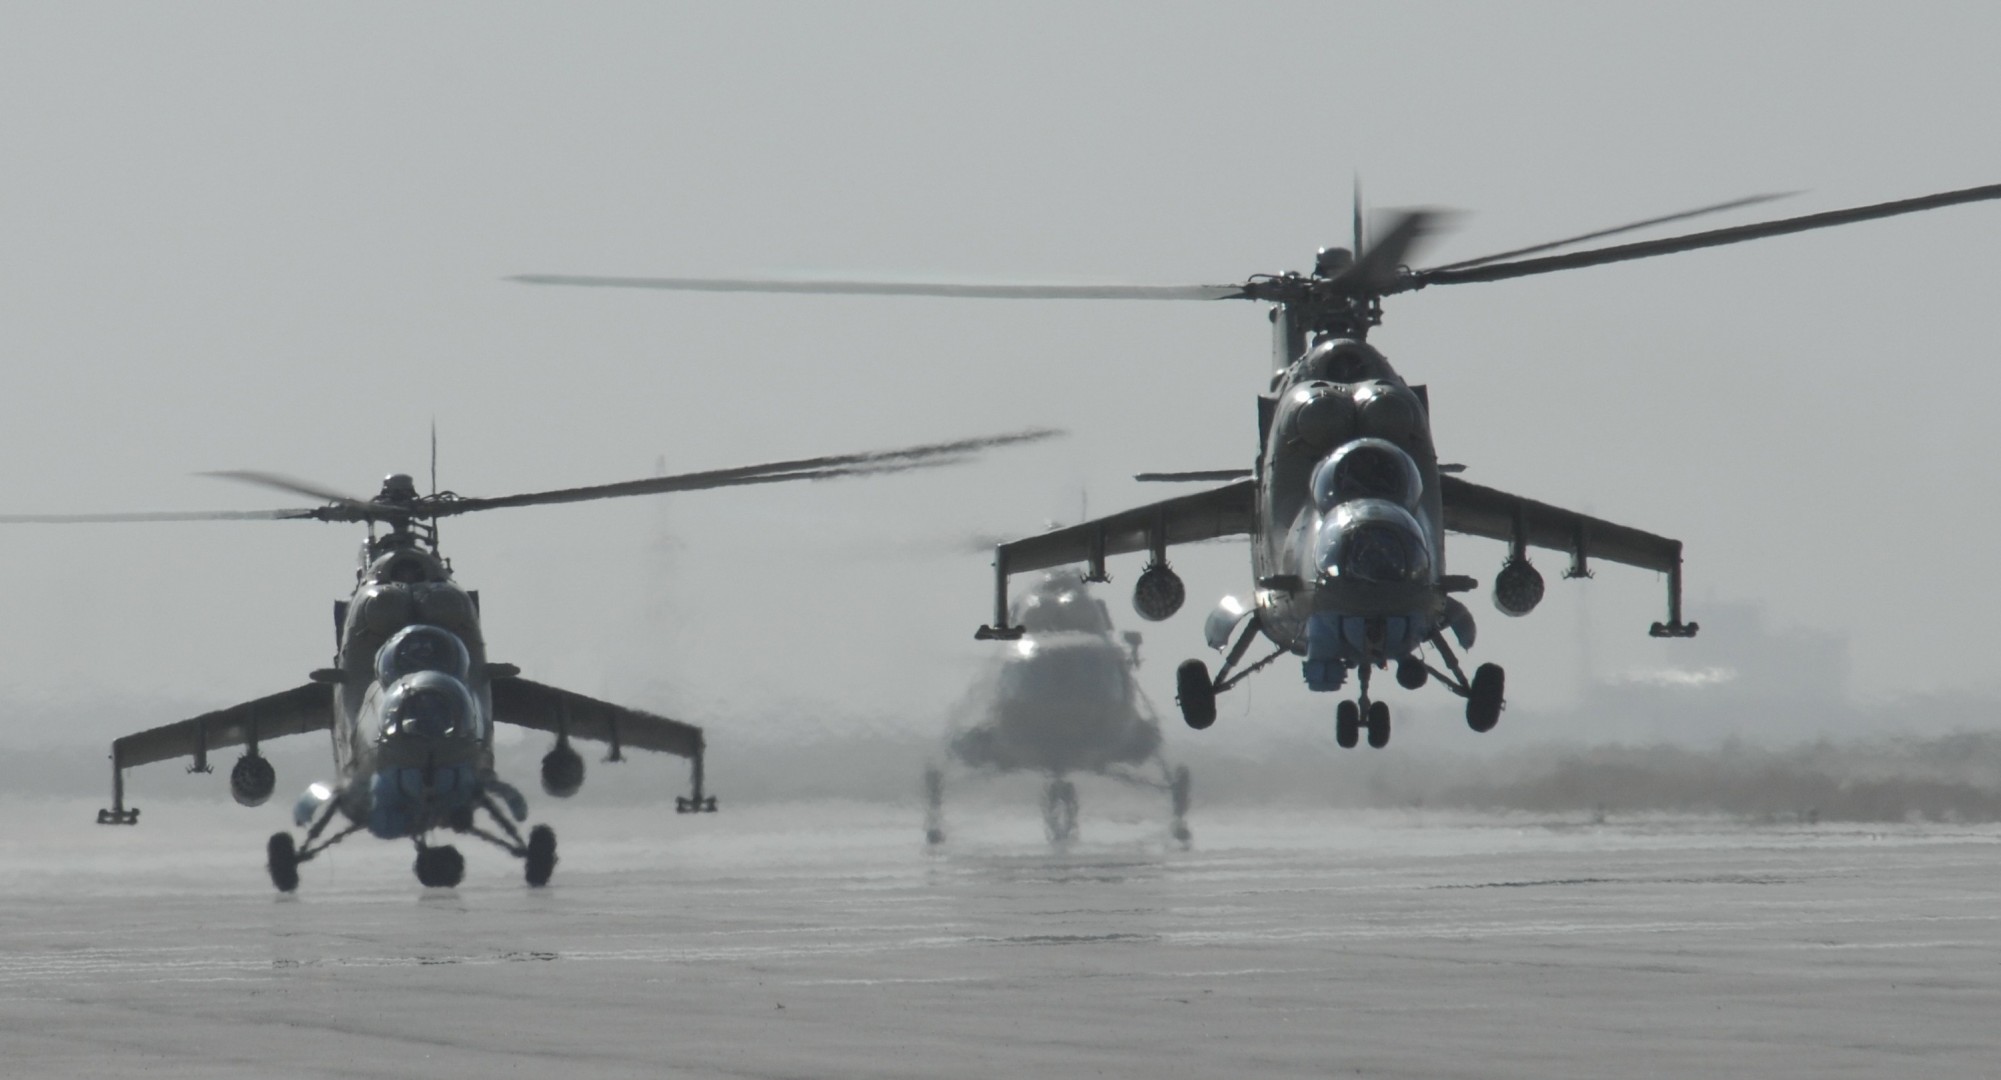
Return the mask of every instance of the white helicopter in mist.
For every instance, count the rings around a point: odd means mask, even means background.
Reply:
[[[1160,721],[1134,676],[1141,637],[1135,630],[1116,635],[1108,610],[1076,572],[1057,571],[1045,575],[1014,601],[1012,616],[1025,633],[994,663],[989,675],[966,700],[960,724],[948,740],[951,761],[977,774],[1040,773],[1048,776],[1041,804],[1047,833],[1053,843],[1075,838],[1079,803],[1071,774],[1093,774],[1168,794],[1173,838],[1187,844],[1190,776],[1187,766],[1170,766],[1163,753]],[[927,842],[935,845],[945,841],[943,818],[944,770],[934,764],[925,773]]]

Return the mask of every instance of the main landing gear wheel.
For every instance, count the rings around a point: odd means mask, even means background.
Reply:
[[[1067,842],[1075,837],[1078,806],[1074,785],[1070,781],[1058,779],[1051,781],[1045,791],[1043,806],[1045,825],[1049,840],[1053,843]]]
[[[1389,708],[1385,702],[1377,701],[1370,704],[1367,717],[1367,736],[1369,746],[1373,749],[1383,749],[1388,745],[1391,732]]]
[[[1189,769],[1185,765],[1174,768],[1170,784],[1170,792],[1172,816],[1171,834],[1176,841],[1184,845],[1191,841],[1191,833],[1185,821],[1185,817],[1190,805],[1191,781]]]
[[[1467,699],[1466,716],[1469,727],[1477,733],[1484,733],[1495,728],[1504,705],[1504,671],[1498,664],[1486,663],[1478,667],[1471,682]]]
[[[538,824],[531,829],[525,851],[525,875],[528,886],[537,887],[547,885],[557,861],[555,833],[551,827],[545,824]]]
[[[1349,700],[1342,700],[1337,704],[1336,715],[1336,735],[1337,745],[1343,749],[1352,749],[1358,746],[1360,709],[1356,702]]]
[[[1197,658],[1182,663],[1176,670],[1177,700],[1185,722],[1192,729],[1201,730],[1210,727],[1216,719],[1216,690],[1204,663]]]
[[[297,849],[292,836],[285,831],[272,835],[267,843],[267,868],[274,885],[280,892],[289,893],[295,891],[299,884]]]
[[[438,847],[419,846],[414,868],[421,885],[430,888],[454,888],[462,881],[465,867],[463,856],[454,846],[447,845]],[[551,834],[552,854],[553,859],[553,834]]]

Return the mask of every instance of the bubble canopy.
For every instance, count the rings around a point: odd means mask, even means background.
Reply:
[[[378,651],[376,658],[377,680],[386,687],[405,676],[424,671],[438,672],[460,680],[468,679],[470,671],[470,652],[458,636],[440,627],[424,624],[415,624],[397,631]]]
[[[381,734],[384,739],[403,737],[430,739],[475,738],[482,733],[478,705],[464,682],[440,672],[423,671],[402,677],[384,693],[381,710]]]
[[[1423,530],[1411,513],[1390,501],[1363,499],[1340,504],[1322,527],[1316,546],[1317,564],[1323,576],[1332,579],[1348,579],[1377,584],[1401,584],[1428,580],[1433,564],[1430,545]]]
[[[1376,438],[1360,438],[1338,447],[1316,467],[1312,480],[1313,500],[1321,513],[1331,513],[1336,506],[1358,499],[1380,499],[1410,509],[1416,507],[1423,492],[1422,474],[1413,459],[1403,450],[1387,440]]]

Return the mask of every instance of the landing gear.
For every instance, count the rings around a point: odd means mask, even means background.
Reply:
[[[296,844],[289,832],[274,833],[267,842],[267,867],[274,885],[280,892],[289,893],[296,890],[300,882],[298,866],[312,859],[329,847],[362,828],[361,823],[352,823],[320,842],[320,837],[340,811],[339,798],[328,798],[306,834],[303,845]]]
[[[941,845],[945,839],[942,820],[943,775],[939,768],[933,766],[926,769],[924,779],[926,798],[926,809],[925,832],[927,845]]]
[[[1399,685],[1407,690],[1419,690],[1426,684],[1429,678],[1429,673],[1422,661],[1416,655],[1406,655],[1397,661],[1395,676]]]
[[[281,893],[290,893],[296,890],[299,884],[298,865],[299,860],[293,837],[287,832],[280,832],[272,835],[267,843],[267,867],[274,885]]]
[[[1175,840],[1185,846],[1190,842],[1192,835],[1185,821],[1190,802],[1191,780],[1189,769],[1185,765],[1174,768],[1169,785],[1172,815],[1171,834]]]
[[[1216,718],[1216,686],[1211,680],[1205,664],[1200,659],[1192,659],[1182,663],[1176,670],[1177,700],[1185,722],[1191,729],[1202,730],[1211,726]]]
[[[1051,843],[1064,843],[1075,837],[1078,806],[1074,784],[1064,779],[1052,779],[1045,790],[1043,802],[1043,810],[1047,835]]]
[[[1259,618],[1255,614],[1245,621],[1239,636],[1212,680],[1201,660],[1190,659],[1177,668],[1177,697],[1185,722],[1192,728],[1200,730],[1211,726],[1216,718],[1215,697],[1290,652],[1282,646],[1263,658],[1232,674],[1233,670],[1262,630]]]
[[[533,888],[547,885],[557,861],[555,833],[550,826],[542,823],[533,827],[525,841],[491,791],[481,791],[476,806],[483,809],[505,835],[498,835],[478,826],[469,810],[462,821],[455,815],[451,826],[457,831],[477,837],[524,861],[526,883]],[[515,821],[525,817],[527,807],[516,792],[515,799],[507,800],[507,810],[513,812]],[[418,873],[420,881],[424,880],[423,849],[420,842]]]
[[[1467,697],[1466,716],[1469,727],[1477,733],[1484,733],[1495,728],[1504,705],[1504,671],[1498,664],[1486,663],[1477,668],[1470,685]]]
[[[1388,745],[1390,737],[1390,713],[1387,704],[1381,701],[1372,702],[1367,711],[1367,729],[1369,746],[1373,749],[1383,749]]]
[[[419,841],[414,869],[421,884],[428,888],[455,888],[463,879],[465,865],[463,857],[454,846],[431,847]]]
[[[1336,706],[1336,744],[1343,749],[1353,749],[1359,744],[1359,723],[1360,709],[1356,702],[1351,700],[1342,700]]]
[[[547,885],[557,861],[556,850],[556,838],[552,828],[545,824],[538,824],[531,829],[524,857],[526,866],[525,875],[527,884],[533,888]]]
[[[1370,667],[1366,662],[1356,666],[1361,695],[1358,700],[1345,700],[1338,703],[1336,710],[1336,744],[1343,749],[1353,749],[1360,743],[1362,731],[1366,728],[1368,745],[1373,749],[1383,749],[1389,744],[1391,729],[1390,712],[1386,702],[1369,700]],[[1400,662],[1398,672],[1399,681],[1403,682],[1403,666]]]
[[[1454,692],[1466,700],[1466,718],[1469,726],[1475,733],[1484,733],[1494,729],[1505,706],[1505,674],[1500,665],[1490,663],[1480,664],[1471,680],[1467,679],[1453,651],[1442,636],[1435,634],[1429,639],[1446,664],[1450,674],[1428,669]]]

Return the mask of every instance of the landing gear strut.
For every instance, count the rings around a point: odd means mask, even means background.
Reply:
[[[1260,621],[1254,616],[1246,621],[1236,641],[1212,680],[1202,660],[1192,659],[1181,664],[1176,670],[1177,698],[1185,722],[1193,729],[1202,730],[1212,725],[1216,717],[1215,697],[1249,676],[1269,665],[1288,652],[1283,646],[1239,672],[1231,675],[1231,670],[1242,658],[1261,629]]]
[[[1468,680],[1458,662],[1456,655],[1441,635],[1435,634],[1429,640],[1444,659],[1450,674],[1440,672],[1427,666],[1426,671],[1446,684],[1449,689],[1466,700],[1466,717],[1469,727],[1478,734],[1493,730],[1505,705],[1505,673],[1500,665],[1485,662],[1477,668],[1472,679]]]
[[[1171,834],[1176,841],[1185,846],[1191,841],[1191,834],[1185,819],[1190,804],[1191,780],[1189,769],[1185,765],[1174,768],[1169,783],[1172,815]]]
[[[1052,779],[1045,790],[1043,802],[1045,825],[1049,840],[1053,843],[1064,843],[1075,837],[1078,806],[1074,784],[1067,779]]]
[[[452,822],[454,830],[477,837],[524,861],[526,883],[533,888],[547,885],[557,861],[555,833],[549,825],[539,824],[533,827],[525,840],[490,792],[481,791],[477,805],[477,809],[483,809],[505,835],[498,835],[478,826],[469,810],[463,819]],[[510,799],[508,809],[515,811],[515,819],[525,818],[525,801],[517,808]],[[423,880],[422,856],[420,851],[418,877]]]
[[[298,865],[312,859],[329,847],[362,828],[361,823],[352,823],[320,842],[320,837],[340,811],[340,799],[332,798],[327,800],[319,816],[307,831],[303,845],[296,844],[289,832],[274,833],[267,842],[267,869],[274,885],[280,892],[289,893],[295,891],[299,884]]]
[[[926,809],[925,832],[927,845],[937,845],[943,843],[945,836],[942,819],[943,775],[938,766],[927,767],[924,778],[926,797]]]

